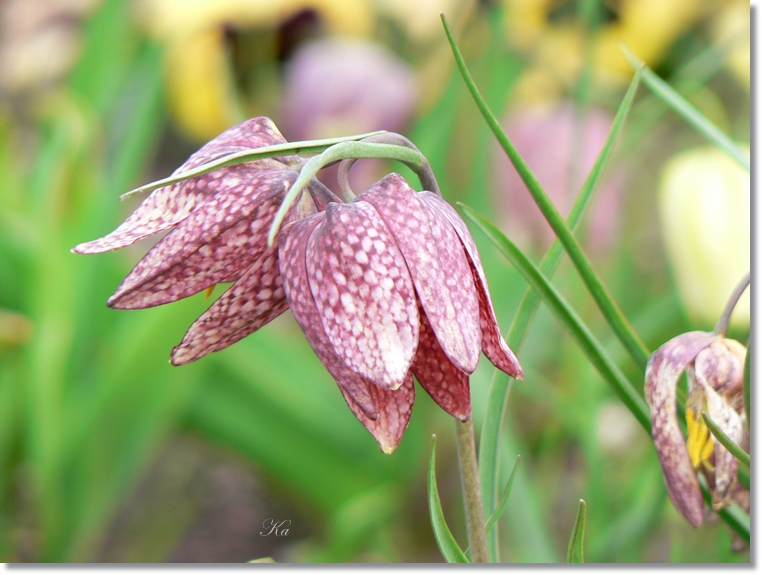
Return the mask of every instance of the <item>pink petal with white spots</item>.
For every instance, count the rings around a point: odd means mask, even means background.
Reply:
[[[293,223],[283,228],[280,233],[279,250],[279,259],[284,291],[289,302],[295,319],[300,326],[313,350],[344,393],[349,396],[368,418],[374,420],[379,417],[376,399],[376,395],[372,393],[373,384],[351,370],[346,365],[336,354],[328,338],[310,289],[306,267],[306,253],[308,240],[316,228],[325,218],[326,213],[322,212]]]
[[[82,254],[93,254],[122,248],[144,238],[168,229],[184,219],[197,208],[213,198],[220,188],[232,185],[252,168],[265,169],[286,167],[278,160],[291,161],[293,156],[274,159],[266,159],[216,170],[207,174],[154,190],[125,222],[105,237],[78,245],[72,251]],[[249,149],[285,143],[284,139],[270,119],[262,117],[251,119],[228,130],[202,147],[172,174],[182,173],[227,155]]]
[[[469,376],[457,367],[444,352],[422,308],[420,311],[421,322],[418,349],[411,370],[420,384],[429,394],[439,406],[451,415],[463,421],[467,421],[471,414]]]
[[[744,425],[742,417],[730,403],[738,400],[743,385],[744,367],[741,357],[736,356],[726,345],[727,340],[722,340],[718,338],[699,351],[691,365],[687,367],[691,389],[690,393],[700,390],[706,399],[706,406],[708,414],[733,442],[740,445],[743,439]],[[717,439],[713,438],[714,445],[715,485],[713,492],[713,508],[719,509],[730,504],[732,484],[737,474],[738,461]]]
[[[254,332],[284,312],[289,306],[283,289],[279,266],[277,248],[273,246],[265,251],[259,259],[244,273],[240,279],[215,301],[213,305],[192,324],[180,344],[173,349],[171,362],[175,365],[183,365],[196,360],[209,353],[223,349]]]
[[[524,375],[523,371],[516,357],[505,341],[501,334],[489,293],[486,277],[483,268],[476,246],[466,225],[454,209],[438,195],[430,192],[422,192],[419,196],[425,202],[445,216],[458,234],[470,263],[474,283],[476,287],[479,299],[480,324],[482,333],[481,347],[483,352],[494,365],[512,377],[522,379]]]
[[[715,486],[713,493],[713,508],[717,510],[729,506],[731,502],[731,489],[737,474],[738,466],[738,461],[735,456],[722,445],[717,439],[713,437],[714,446]],[[729,439],[738,445],[742,443],[744,427],[743,420],[738,412],[733,409],[712,387],[705,387],[707,402],[707,411],[712,420],[723,430]]]
[[[414,288],[405,261],[388,229],[376,210],[368,203],[357,201],[350,204],[328,204],[324,221],[316,228],[307,245],[307,270],[310,287],[326,333],[336,353],[350,369],[383,387],[394,389],[403,383],[414,356],[418,340],[419,320]]]
[[[645,396],[651,410],[652,428],[652,435],[670,497],[675,506],[693,526],[702,525],[704,516],[703,499],[697,477],[692,465],[684,437],[678,422],[676,403],[676,390],[680,376],[700,351],[717,337],[705,332],[687,332],[665,343],[650,357],[646,370]]]
[[[259,259],[267,248],[266,237],[284,193],[297,177],[297,172],[282,170],[249,170],[241,180],[218,190],[218,194],[209,202],[193,213],[149,251],[125,279],[108,302],[108,306],[120,309],[137,309],[164,304],[189,296],[218,283],[235,277]]]
[[[359,406],[345,390],[341,385],[339,387],[349,407],[358,419],[374,437],[384,453],[391,454],[397,447],[409,422],[415,397],[415,390],[412,375],[409,374],[399,388],[395,390],[386,390],[368,382],[368,392],[373,396],[378,407],[378,417],[374,420],[368,418]]]
[[[393,235],[409,269],[419,300],[442,349],[460,370],[471,374],[476,368],[479,360],[482,337],[479,316],[479,303],[469,263],[457,234],[441,211],[422,201],[415,192],[399,174],[390,174],[361,194],[357,199],[370,203],[379,213]]]

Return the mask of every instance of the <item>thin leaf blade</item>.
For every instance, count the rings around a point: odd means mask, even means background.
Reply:
[[[587,504],[584,499],[580,499],[578,510],[570,539],[567,555],[567,563],[585,563],[584,552],[584,542],[586,527]]]
[[[436,481],[435,466],[436,435],[432,435],[432,443],[428,479],[428,486],[429,506],[432,526],[437,544],[443,556],[448,563],[469,563],[468,559],[460,548],[452,534],[446,522],[442,508]]]
[[[569,331],[593,365],[608,383],[649,434],[651,428],[649,411],[644,400],[622,373],[596,338],[564,299],[530,260],[492,223],[470,207],[459,203],[464,212],[487,236],[497,248],[517,269],[540,295],[556,317]]]
[[[517,455],[516,459],[503,492],[500,498],[497,506],[494,512],[487,521],[485,529],[488,531],[496,524],[506,507],[514,481],[519,464],[521,460],[521,456]]]
[[[625,56],[634,68],[643,68],[643,83],[660,99],[695,129],[711,142],[727,153],[749,172],[750,170],[750,159],[729,137],[710,121],[697,109],[680,95],[666,82],[641,62],[626,46],[622,45],[622,50]]]
[[[558,237],[573,263],[591,295],[617,337],[639,367],[645,369],[650,353],[605,287],[582,250],[574,235],[537,179],[508,138],[484,99],[469,72],[444,16],[441,15],[446,34],[458,67],[469,91],[483,117],[521,178],[541,212]]]

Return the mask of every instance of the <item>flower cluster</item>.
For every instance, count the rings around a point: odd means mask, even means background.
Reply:
[[[738,461],[717,439],[711,436],[702,417],[702,411],[706,413],[733,442],[742,446],[749,441],[743,406],[743,385],[746,348],[739,343],[714,333],[695,331],[677,336],[660,347],[650,358],[646,372],[646,398],[651,409],[653,438],[670,497],[675,506],[694,527],[704,522],[704,503],[697,475],[699,471],[705,476],[712,492],[712,506],[716,510],[726,507],[734,499],[748,509],[748,504],[736,480]],[[687,443],[679,426],[676,406],[676,390],[683,371],[687,373],[689,385],[686,413],[688,436]]]
[[[400,175],[390,174],[345,204],[317,180],[312,181],[289,211],[274,244],[268,248],[266,238],[284,195],[299,175],[300,157],[284,156],[226,167],[155,190],[118,229],[101,239],[74,247],[76,253],[96,253],[117,249],[164,230],[171,230],[134,268],[107,303],[117,309],[138,309],[169,303],[226,282],[235,282],[189,329],[181,343],[172,350],[172,364],[181,365],[228,346],[265,325],[290,307],[316,354],[334,378],[350,408],[386,452],[395,450],[409,421],[414,397],[413,376],[446,412],[464,421],[471,415],[469,376],[475,369],[482,351],[497,367],[514,377],[523,377],[522,368],[500,334],[477,249],[463,221],[449,205],[433,192],[415,192]],[[178,169],[180,173],[234,152],[286,142],[268,118],[255,118],[236,126],[207,144]]]

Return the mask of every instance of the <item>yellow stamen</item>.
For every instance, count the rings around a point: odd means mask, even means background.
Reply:
[[[209,299],[214,291],[216,284],[213,285],[205,289],[204,293],[205,295],[205,299]]]
[[[709,461],[714,448],[714,442],[706,425],[702,417],[696,417],[694,410],[690,408],[686,410],[686,416],[688,432],[688,436],[686,444],[692,465],[695,469],[699,469],[703,463],[707,468],[712,469],[713,467]]]

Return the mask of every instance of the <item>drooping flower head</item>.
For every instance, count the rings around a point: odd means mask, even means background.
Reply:
[[[701,415],[705,412],[735,444],[744,444],[746,427],[743,405],[743,383],[746,348],[739,343],[714,333],[695,331],[677,336],[660,347],[650,358],[646,372],[646,398],[651,409],[653,438],[670,497],[675,506],[694,527],[704,522],[704,503],[697,475],[699,471],[703,473],[712,491],[712,505],[715,510],[728,506],[736,491],[737,460],[717,439],[711,436]],[[679,379],[683,372],[687,372],[689,387],[685,409],[688,433],[687,442],[680,428],[677,414],[676,395]]]
[[[168,303],[225,282],[235,282],[190,328],[180,344],[172,350],[172,363],[179,366],[226,347],[262,327],[290,307],[315,352],[335,380],[353,412],[387,453],[395,450],[407,426],[414,398],[413,376],[444,410],[463,421],[471,416],[469,376],[476,368],[481,350],[498,367],[513,377],[523,377],[521,367],[499,332],[480,259],[467,227],[455,211],[434,192],[416,193],[399,174],[388,175],[346,204],[314,179],[289,211],[272,248],[265,241],[285,193],[298,177],[299,158],[287,156],[228,167],[154,191],[124,224],[107,237],[74,247],[77,253],[95,253],[118,248],[160,231],[172,229],[134,268],[107,303],[113,308],[135,309]],[[256,118],[229,130],[197,152],[178,171],[183,171],[236,151],[284,142],[274,125],[267,118]]]

